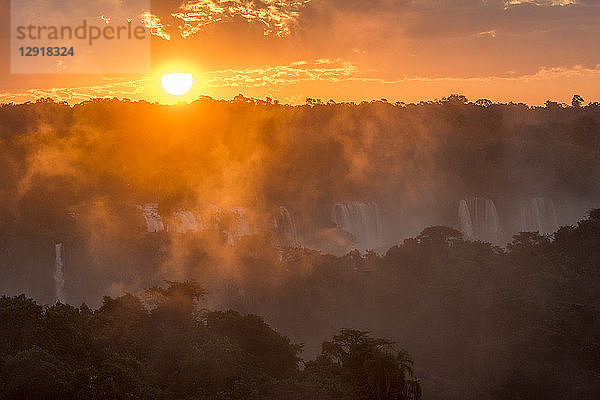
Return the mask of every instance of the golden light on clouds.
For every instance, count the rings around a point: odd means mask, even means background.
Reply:
[[[259,23],[263,28],[264,34],[284,37],[290,34],[293,27],[297,24],[301,10],[312,0],[265,0],[261,1],[243,0],[230,1],[216,0],[194,0],[183,3],[179,8],[168,16],[175,19],[179,37],[188,38],[200,32],[208,25],[239,20],[249,23]],[[142,23],[149,29],[152,35],[169,41],[173,32],[169,32],[170,26],[164,23],[160,17],[149,12],[141,14]]]
[[[360,69],[357,65],[339,60],[318,60],[310,62],[299,61],[284,65],[273,65],[253,68],[204,71],[182,63],[171,63],[164,66],[157,74],[139,79],[105,78],[101,84],[87,86],[31,89],[11,92],[0,92],[0,103],[34,101],[38,98],[48,97],[73,104],[92,98],[117,98],[148,101],[169,104],[182,101],[189,102],[204,96],[219,98],[231,98],[240,93],[251,97],[264,98],[265,94],[284,103],[302,105],[307,97],[357,102],[385,97],[390,101],[416,102],[442,98],[451,93],[462,93],[472,100],[483,98],[504,102],[515,101],[515,93],[529,93],[516,100],[534,104],[542,104],[549,99],[569,102],[573,87],[582,87],[581,94],[592,102],[595,97],[594,86],[586,87],[586,82],[600,80],[600,66],[593,68],[578,66],[571,68],[543,68],[533,74],[518,76],[483,76],[467,78],[445,77],[410,76],[392,80],[379,77],[377,71]],[[165,92],[161,82],[164,75],[173,71],[191,71],[194,80],[193,86],[186,94],[174,96]],[[365,98],[367,92],[379,95]]]
[[[165,40],[170,40],[170,34],[166,30],[161,21],[159,17],[148,12],[144,12],[140,17],[143,24],[148,30],[151,35],[159,37]]]
[[[284,37],[290,34],[292,26],[296,24],[302,8],[308,4],[311,0],[265,0],[261,1],[245,0],[230,1],[218,0],[193,0],[185,3],[172,16],[180,20],[181,37],[187,37],[193,35],[207,25],[219,22],[230,21],[238,18],[248,22],[256,22],[263,25],[265,35],[273,34]]]
[[[538,6],[565,6],[570,5],[577,4],[577,0],[506,0],[505,3],[505,7],[520,5],[525,4],[530,4]]]
[[[456,92],[473,99],[483,97],[498,101],[511,101],[543,104],[547,99],[569,103],[574,92],[583,94],[587,101],[597,101],[600,85],[599,47],[600,33],[597,22],[600,17],[600,6],[585,0],[450,0],[442,2],[435,0],[354,2],[341,0],[183,0],[168,3],[157,0],[149,10],[137,15],[152,38],[151,74],[146,75],[69,77],[0,75],[0,102],[20,102],[45,97],[76,103],[93,97],[113,97],[169,103],[194,100],[203,96],[230,99],[238,94],[259,98],[271,97],[285,103],[301,104],[307,97],[357,102],[385,98],[391,101],[415,102],[442,98]],[[162,75],[176,72],[192,73],[193,87],[184,95],[172,96],[162,85]]]

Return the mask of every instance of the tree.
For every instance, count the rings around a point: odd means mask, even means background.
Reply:
[[[487,99],[479,99],[474,103],[478,106],[486,108],[486,107],[490,107],[493,103],[491,100]]]
[[[550,243],[550,240],[548,236],[540,235],[539,232],[522,232],[516,235],[513,235],[513,241],[507,245],[507,249],[512,252],[529,251],[539,248],[539,247]]]
[[[339,334],[335,335],[332,341],[324,342],[322,346],[322,351],[315,362],[307,364],[307,372],[319,371],[320,374],[327,373],[333,376],[330,382],[338,381],[342,384],[331,385],[333,390],[349,391],[344,395],[352,399],[370,399],[377,400],[400,399],[419,399],[421,395],[420,384],[413,374],[413,361],[405,351],[395,351],[393,342],[384,339],[371,337],[369,332],[347,329],[342,329]]]
[[[556,111],[562,108],[563,108],[564,105],[560,103],[549,100],[548,100],[543,104],[545,104],[545,108],[552,111]]]
[[[10,356],[4,361],[0,375],[5,382],[0,389],[0,398],[13,399],[30,399],[35,400],[72,398],[72,372],[65,364],[49,352],[37,346],[20,352],[14,356]]]
[[[0,301],[0,354],[13,354],[19,351],[27,349],[32,344],[40,340],[41,327],[43,311],[42,307],[32,299],[24,297],[26,295],[22,295],[15,297],[11,297],[1,296]]]
[[[144,293],[144,297],[149,306],[153,309],[153,315],[160,318],[177,320],[181,323],[191,323],[196,316],[196,310],[198,303],[204,296],[206,292],[202,286],[194,280],[190,280],[182,282],[164,281],[168,284],[166,288],[157,286],[147,289]]]
[[[445,226],[432,226],[434,227],[429,227],[423,230],[417,237],[419,244],[426,245],[431,245],[442,246],[446,247],[457,241],[461,241],[463,238],[463,234],[459,231],[453,228]]]
[[[145,355],[146,345],[151,327],[149,321],[149,313],[144,307],[140,299],[129,293],[114,299],[107,296],[104,297],[102,306],[96,311],[93,317],[93,324],[95,345],[110,351],[119,352],[125,352],[139,356]]]
[[[439,103],[457,104],[458,105],[466,104],[468,103],[468,99],[466,96],[458,94],[451,94],[450,96],[442,98]]]
[[[575,94],[572,99],[572,103],[571,101],[572,106],[578,108],[582,106],[584,102],[584,100],[579,94]]]
[[[243,316],[233,310],[223,311],[214,311],[207,314],[206,319],[209,331],[216,334],[220,337],[228,337],[245,352],[253,357],[265,372],[275,377],[281,377],[286,376],[297,369],[300,360],[298,356],[302,348],[302,345],[292,344],[288,338],[279,334],[268,326],[261,317],[254,315],[247,315]]]

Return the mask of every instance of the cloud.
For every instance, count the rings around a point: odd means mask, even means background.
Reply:
[[[208,72],[208,85],[215,87],[260,87],[274,85],[291,85],[303,82],[312,82],[319,81],[338,82],[359,77],[361,73],[356,65],[338,59],[334,60],[323,59],[319,59],[311,62],[305,61],[297,61],[284,65],[275,65],[258,68],[250,68],[238,70],[230,69]]]
[[[505,2],[505,7],[507,8],[511,6],[515,6],[519,5],[528,4],[544,7],[553,7],[557,6],[561,7],[580,3],[576,0],[509,0]]]
[[[497,34],[496,30],[488,30],[490,31],[479,32],[477,35],[477,36],[482,37],[487,37],[496,38]]]
[[[77,103],[93,98],[139,98],[144,91],[147,84],[151,78],[142,78],[134,80],[112,80],[105,78],[105,82],[97,85],[74,87],[70,87],[39,89],[31,89],[23,91],[17,91],[10,93],[0,93],[0,103],[8,103],[13,102],[17,103],[31,101],[41,98],[51,98],[60,101],[65,101],[72,104]]]
[[[272,65],[254,68],[214,70],[205,72],[202,77],[205,81],[208,88],[233,90],[239,92],[256,89],[278,92],[285,88],[304,88],[308,84],[325,84],[329,85],[358,84],[363,88],[364,95],[377,98],[378,91],[383,87],[392,88],[407,85],[455,85],[459,88],[463,85],[517,85],[537,82],[547,84],[583,79],[596,81],[600,80],[600,64],[592,69],[577,65],[569,68],[563,67],[543,67],[531,74],[515,74],[508,76],[475,76],[466,78],[454,76],[431,77],[419,75],[406,76],[395,79],[382,78],[376,70],[364,69],[350,62],[338,59],[331,60],[321,59],[310,61],[297,61],[282,65]],[[134,100],[144,99],[151,81],[151,77],[134,80],[110,81],[99,85],[68,88],[33,89],[14,93],[0,93],[0,103],[33,101],[39,98],[52,98],[59,101],[66,101],[73,104],[93,98],[128,98]],[[292,93],[286,97],[298,97],[291,103],[297,103],[306,96]]]
[[[579,65],[568,68],[564,67],[542,67],[533,74],[516,74],[500,76],[473,76],[468,78],[450,76],[436,77],[418,76],[420,75],[406,76],[396,79],[387,79],[379,76],[378,71],[370,69],[362,69],[350,62],[337,59],[335,60],[319,59],[311,62],[303,61],[298,61],[285,65],[275,65],[258,68],[253,68],[237,70],[233,69],[214,71],[207,73],[209,87],[238,87],[242,88],[255,87],[271,87],[293,85],[304,82],[325,82],[332,83],[351,82],[376,83],[389,85],[419,82],[424,83],[447,82],[515,82],[548,81],[573,78],[578,77],[583,78],[600,79],[600,64],[594,68],[587,68]]]
[[[289,35],[293,26],[297,23],[300,12],[311,0],[195,0],[184,3],[177,12],[171,15],[181,21],[181,37],[188,37],[194,35],[207,25],[240,19],[250,23],[259,23],[263,25],[265,35],[274,34],[281,37]]]
[[[154,15],[149,12],[144,12],[140,17],[143,25],[149,30],[152,35],[159,37],[166,40],[170,40],[170,34],[166,30],[165,26],[162,23],[160,18]]]

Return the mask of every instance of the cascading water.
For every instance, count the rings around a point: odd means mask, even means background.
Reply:
[[[332,219],[338,228],[348,232],[354,236],[358,250],[376,249],[382,246],[383,238],[382,222],[378,204],[373,202],[351,202],[349,203],[336,203],[333,208],[332,213]]]
[[[244,210],[239,207],[235,207],[228,210],[224,210],[216,206],[211,204],[206,212],[202,212],[183,210],[174,212],[171,217],[167,219],[166,230],[169,232],[184,233],[191,232],[200,232],[210,230],[218,230],[224,233],[227,237],[228,244],[233,246],[239,238],[252,234],[248,218]],[[158,212],[158,204],[154,203],[149,203],[145,205],[137,207],[143,210],[147,225],[148,232],[157,232],[165,230],[162,220]]]
[[[234,207],[227,211],[219,208],[214,205],[210,205],[210,216],[208,219],[208,224],[211,228],[219,230],[225,234],[227,238],[227,242],[230,246],[234,246],[237,240],[242,237],[252,234],[249,222],[245,211],[239,207]]]
[[[555,232],[558,227],[557,215],[554,203],[551,199],[539,197],[530,199],[521,209],[521,232],[538,232],[541,234],[549,234]]]
[[[251,231],[249,222],[246,214],[243,209],[236,207],[230,210],[231,219],[229,225],[225,231],[227,235],[228,239],[228,244],[232,246],[235,245],[236,241],[241,237],[251,235]]]
[[[157,232],[164,231],[164,225],[160,215],[158,211],[158,203],[147,203],[142,206],[137,207],[142,210],[144,218],[146,222],[147,230],[149,232]]]
[[[167,230],[170,232],[185,233],[190,232],[196,232],[203,231],[205,228],[200,214],[194,211],[186,211],[182,210],[174,212],[170,222],[167,226]]]
[[[460,200],[458,212],[460,228],[466,239],[473,240],[480,240],[495,243],[499,241],[500,226],[497,211],[493,201],[489,199],[476,197],[474,198]]]
[[[299,242],[295,224],[293,219],[287,207],[281,206],[278,213],[273,216],[274,222],[274,229],[277,241],[279,245],[287,247],[295,247],[299,246]]]
[[[461,200],[459,204],[459,216],[460,228],[466,239],[474,239],[475,233],[473,227],[473,223],[471,219],[469,208],[466,200]]]
[[[54,273],[55,289],[55,295],[56,301],[65,302],[64,287],[65,283],[64,279],[63,250],[63,243],[55,243],[55,269]]]

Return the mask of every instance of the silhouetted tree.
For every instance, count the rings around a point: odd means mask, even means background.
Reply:
[[[342,329],[331,341],[323,343],[321,353],[314,362],[307,363],[306,369],[309,373],[330,374],[330,381],[331,388],[344,398],[353,399],[371,399],[376,400],[399,399],[417,399],[421,396],[419,382],[413,377],[412,361],[405,351],[393,352],[393,342],[384,339],[372,338],[368,332],[346,329]]]
[[[463,234],[459,231],[453,228],[445,226],[436,226],[432,227],[429,227],[423,230],[417,237],[418,242],[423,245],[444,246],[448,246],[455,242],[463,239]]]
[[[572,106],[578,108],[582,106],[584,102],[584,99],[580,96],[581,95],[575,94],[572,99],[572,103],[571,101]]]

